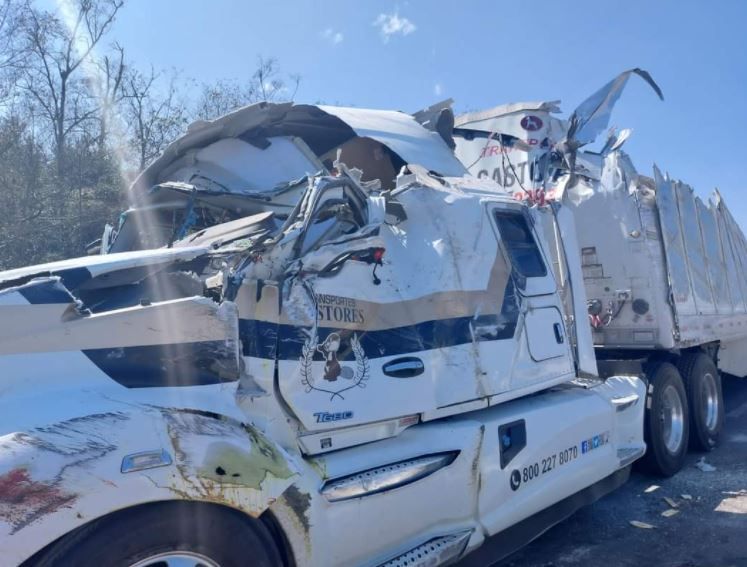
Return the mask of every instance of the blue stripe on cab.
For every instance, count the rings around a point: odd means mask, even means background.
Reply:
[[[405,355],[435,349],[446,348],[478,341],[505,340],[513,337],[518,319],[520,298],[516,293],[513,278],[508,278],[500,314],[491,314],[432,320],[409,325],[381,330],[344,330],[326,327],[318,327],[317,343],[321,345],[331,333],[337,333],[341,340],[340,349],[337,353],[337,360],[355,360],[349,340],[356,334],[368,359]],[[275,360],[297,360],[301,357],[302,349],[313,328],[244,319],[239,319],[239,331],[244,356]],[[480,332],[473,337],[472,325],[480,326]],[[321,359],[321,353],[316,356]]]
[[[127,388],[176,387],[206,385],[237,381],[239,373],[235,358],[235,351],[224,341],[205,341],[203,342],[83,350],[84,354],[101,370],[111,378]]]
[[[471,328],[472,317],[457,318],[428,321],[413,325],[374,331],[341,330],[332,328],[317,328],[317,340],[320,345],[332,332],[340,335],[342,346],[336,355],[339,360],[354,360],[355,356],[351,349],[350,338],[356,334],[367,357],[372,359],[376,358],[401,355],[470,343],[474,340]],[[271,359],[278,358],[282,360],[298,360],[301,356],[303,346],[309,336],[310,328],[276,324],[259,321],[242,319],[239,323],[239,331],[243,347],[244,356]],[[476,336],[476,340],[501,340],[513,337],[516,325],[516,320],[508,320],[496,325],[496,332],[487,339]]]
[[[49,280],[32,284],[17,290],[29,303],[34,305],[47,304],[69,304],[75,301],[68,291],[57,281]]]

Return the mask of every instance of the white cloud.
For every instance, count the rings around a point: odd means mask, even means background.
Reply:
[[[439,83],[435,83],[433,91],[435,96],[441,96],[443,91],[443,88],[441,84]]]
[[[332,44],[337,45],[343,42],[345,36],[341,32],[337,31],[332,28],[327,28],[322,32],[321,36]]]
[[[404,17],[400,17],[397,11],[391,14],[381,13],[372,24],[379,28],[382,39],[384,43],[388,42],[391,36],[396,35],[406,36],[412,33],[417,29],[414,23]]]

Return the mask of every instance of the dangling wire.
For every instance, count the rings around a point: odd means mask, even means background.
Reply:
[[[496,131],[491,131],[488,136],[485,145],[479,154],[478,158],[474,162],[470,164],[467,168],[469,170],[475,165],[483,158],[488,147],[490,143],[494,136],[499,133]]]

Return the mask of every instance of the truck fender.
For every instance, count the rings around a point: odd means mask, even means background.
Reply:
[[[254,427],[235,418],[207,411],[142,405],[122,411],[107,411],[79,416],[0,437],[0,542],[4,542],[0,555],[12,564],[20,563],[58,538],[93,520],[122,509],[163,500],[184,500],[222,504],[257,518],[293,484],[300,469],[292,456]]]

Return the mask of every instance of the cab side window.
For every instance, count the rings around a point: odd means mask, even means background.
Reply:
[[[519,212],[495,211],[495,217],[501,239],[508,253],[513,269],[520,275],[524,277],[543,277],[548,274],[541,254],[525,216]]]

